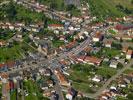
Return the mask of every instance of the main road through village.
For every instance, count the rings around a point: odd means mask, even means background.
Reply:
[[[58,54],[58,58],[57,56],[54,56],[46,60],[42,60],[40,61],[36,64],[29,63],[31,64],[24,63],[23,67],[17,68],[10,71],[4,72],[8,74],[15,73],[19,73],[19,72],[29,68],[32,68],[33,69],[41,67],[43,65],[48,67],[52,69],[53,71],[56,68],[60,68],[61,66],[59,62],[59,60],[67,58],[73,59],[71,57],[71,55],[77,55],[79,53],[85,48],[92,42],[92,39],[90,35],[89,37],[77,46],[69,51],[70,52],[66,52]],[[130,68],[130,67],[133,63],[133,61],[131,61],[128,65],[124,65],[124,67],[118,71],[116,75],[113,76],[103,84],[103,85],[96,93],[92,94],[86,93],[88,94],[84,94],[84,96],[92,98],[96,98],[98,96],[103,92],[101,91],[104,91],[110,83],[111,81],[115,79],[127,69]],[[55,88],[56,89],[58,94],[59,94],[59,100],[64,100],[64,98],[60,88],[62,87],[58,84],[60,83],[58,83]],[[71,21],[72,23],[71,19],[69,19],[63,16],[56,13],[57,12],[52,12],[45,9],[46,11],[55,15],[59,17],[61,17],[61,19],[66,19],[64,20]],[[34,6],[32,5],[31,4],[27,2],[27,4],[30,6]],[[81,30],[87,30],[85,29],[81,28],[83,29]],[[95,32],[96,31],[92,32],[94,34]],[[105,29],[104,30],[105,32]]]

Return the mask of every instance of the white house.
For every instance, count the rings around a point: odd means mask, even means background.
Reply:
[[[112,41],[106,41],[105,43],[105,47],[110,48],[111,48],[112,44]]]
[[[113,68],[117,68],[118,62],[113,60],[110,64],[109,66]]]
[[[103,35],[99,32],[97,32],[93,37],[93,41],[95,42],[99,42],[101,39],[102,41]]]
[[[101,81],[101,77],[96,75],[94,76],[96,77],[92,78],[92,81],[96,82],[100,82]]]
[[[128,50],[126,55],[126,59],[131,59],[132,57],[133,51],[132,50]]]
[[[71,100],[73,99],[73,96],[69,93],[67,94],[66,95],[66,99]]]

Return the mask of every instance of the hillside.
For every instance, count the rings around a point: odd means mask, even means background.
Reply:
[[[133,14],[133,0],[86,0],[84,1],[88,2],[90,9],[90,10],[92,14],[92,15],[96,16],[101,19],[104,18],[109,17],[107,16],[112,17],[120,17],[125,15],[129,15]]]
[[[43,4],[46,5],[52,9],[58,10],[60,11],[64,11],[71,12],[69,13],[75,16],[80,16],[80,11],[77,6],[78,5],[80,5],[80,0],[37,0],[38,2]]]

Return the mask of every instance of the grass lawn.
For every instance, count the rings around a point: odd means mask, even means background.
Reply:
[[[102,52],[105,56],[114,57],[118,55],[120,55],[121,51],[116,49],[110,48],[112,49],[108,48],[103,48]]]
[[[90,88],[88,83],[84,83],[83,81],[83,83],[73,82],[72,86],[76,89],[82,92],[87,93],[94,93],[96,91],[93,91],[93,89],[91,87]]]
[[[16,46],[10,47],[12,48],[6,47],[0,48],[0,62],[4,62],[8,60],[12,60],[21,58],[22,56],[20,54],[20,46],[18,45]]]
[[[59,10],[63,10],[65,8],[64,1],[65,0],[36,0],[39,1],[41,3],[45,4],[43,5],[52,6],[53,5],[55,9]]]
[[[33,23],[44,22],[45,19],[45,21],[47,20],[50,24],[52,20],[51,19],[46,17],[43,13],[38,13],[34,11],[31,11],[31,10],[24,7],[20,5],[15,4],[14,2],[10,2],[9,4],[5,5],[0,8],[1,9],[0,12],[0,20],[2,21],[6,21],[4,20],[11,22],[17,22],[15,21],[23,22],[27,24],[29,23]],[[4,17],[5,16],[7,17]]]
[[[26,81],[24,83],[24,89],[25,87],[29,94],[28,96],[25,96],[25,100],[32,100],[34,97],[34,100],[45,100],[42,95],[39,88],[36,83],[32,83],[34,82],[30,80]],[[36,93],[36,95],[32,94],[35,93]]]
[[[58,47],[64,45],[64,41],[58,40],[54,40],[56,41],[52,41],[54,47]]]
[[[14,91],[10,93],[10,99],[12,100],[16,100],[16,91]],[[21,100],[21,96],[18,96],[18,99]],[[19,94],[18,93],[18,95],[19,95]]]
[[[64,0],[36,0],[40,2],[40,3],[44,3],[42,4],[49,6],[51,8],[61,11],[67,11],[68,8],[72,8],[68,6],[70,5],[65,5],[65,4]],[[80,16],[81,14],[80,10],[79,9],[78,10],[76,6],[75,8],[70,10],[69,12],[74,16]]]
[[[92,66],[85,64],[75,64],[77,65],[72,65],[70,71],[69,69],[70,76],[68,77],[71,81],[72,79],[72,86],[76,89],[85,93],[90,93],[94,92],[92,88],[88,86],[92,84],[92,83],[93,82],[89,81],[89,77],[93,76],[93,74],[91,73],[94,69],[94,66]]]
[[[106,78],[109,78],[117,73],[117,70],[109,67],[100,67],[102,68],[98,68],[98,70],[96,72],[97,74],[102,76]]]
[[[95,16],[99,17],[100,18],[107,18],[108,16],[111,17],[119,17],[123,16],[127,14],[125,11],[120,10],[115,6],[120,4],[121,5],[122,5],[123,8],[124,6],[124,10],[126,8],[131,11],[133,10],[133,7],[131,3],[131,0],[84,0],[88,2],[90,7],[91,13]]]
[[[114,35],[117,34],[115,31],[110,29],[109,31],[108,29],[108,32]]]
[[[21,59],[23,57],[24,53],[27,53],[25,52],[29,51],[33,52],[33,49],[26,44],[24,43],[21,43],[17,44],[15,46],[15,44],[11,47],[1,47],[0,50],[0,62],[4,62],[12,60]]]
[[[125,74],[133,73],[133,69],[128,69],[124,71],[124,75]]]
[[[120,55],[121,51],[117,49],[113,48],[103,48],[97,53],[95,53],[91,54],[97,57],[99,57],[103,56],[111,58],[116,56],[119,55]]]

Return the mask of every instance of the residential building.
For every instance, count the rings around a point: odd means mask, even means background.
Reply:
[[[64,26],[61,24],[51,24],[47,27],[51,30],[60,29],[58,30],[64,29]]]
[[[96,42],[98,42],[102,40],[103,39],[103,35],[99,32],[97,32],[93,37],[93,41]]]
[[[109,66],[113,68],[117,68],[118,62],[114,60],[112,61],[111,62]]]
[[[128,50],[126,55],[126,59],[131,59],[132,57],[133,51],[132,50]]]
[[[100,65],[102,61],[102,59],[92,56],[88,56],[83,60],[87,63],[93,65]]]
[[[58,78],[61,85],[64,86],[70,86],[70,83],[62,72],[58,69],[57,68],[54,72],[57,77]]]
[[[109,41],[105,41],[104,45],[106,46],[104,47],[111,48],[112,46],[112,41],[108,40]]]

